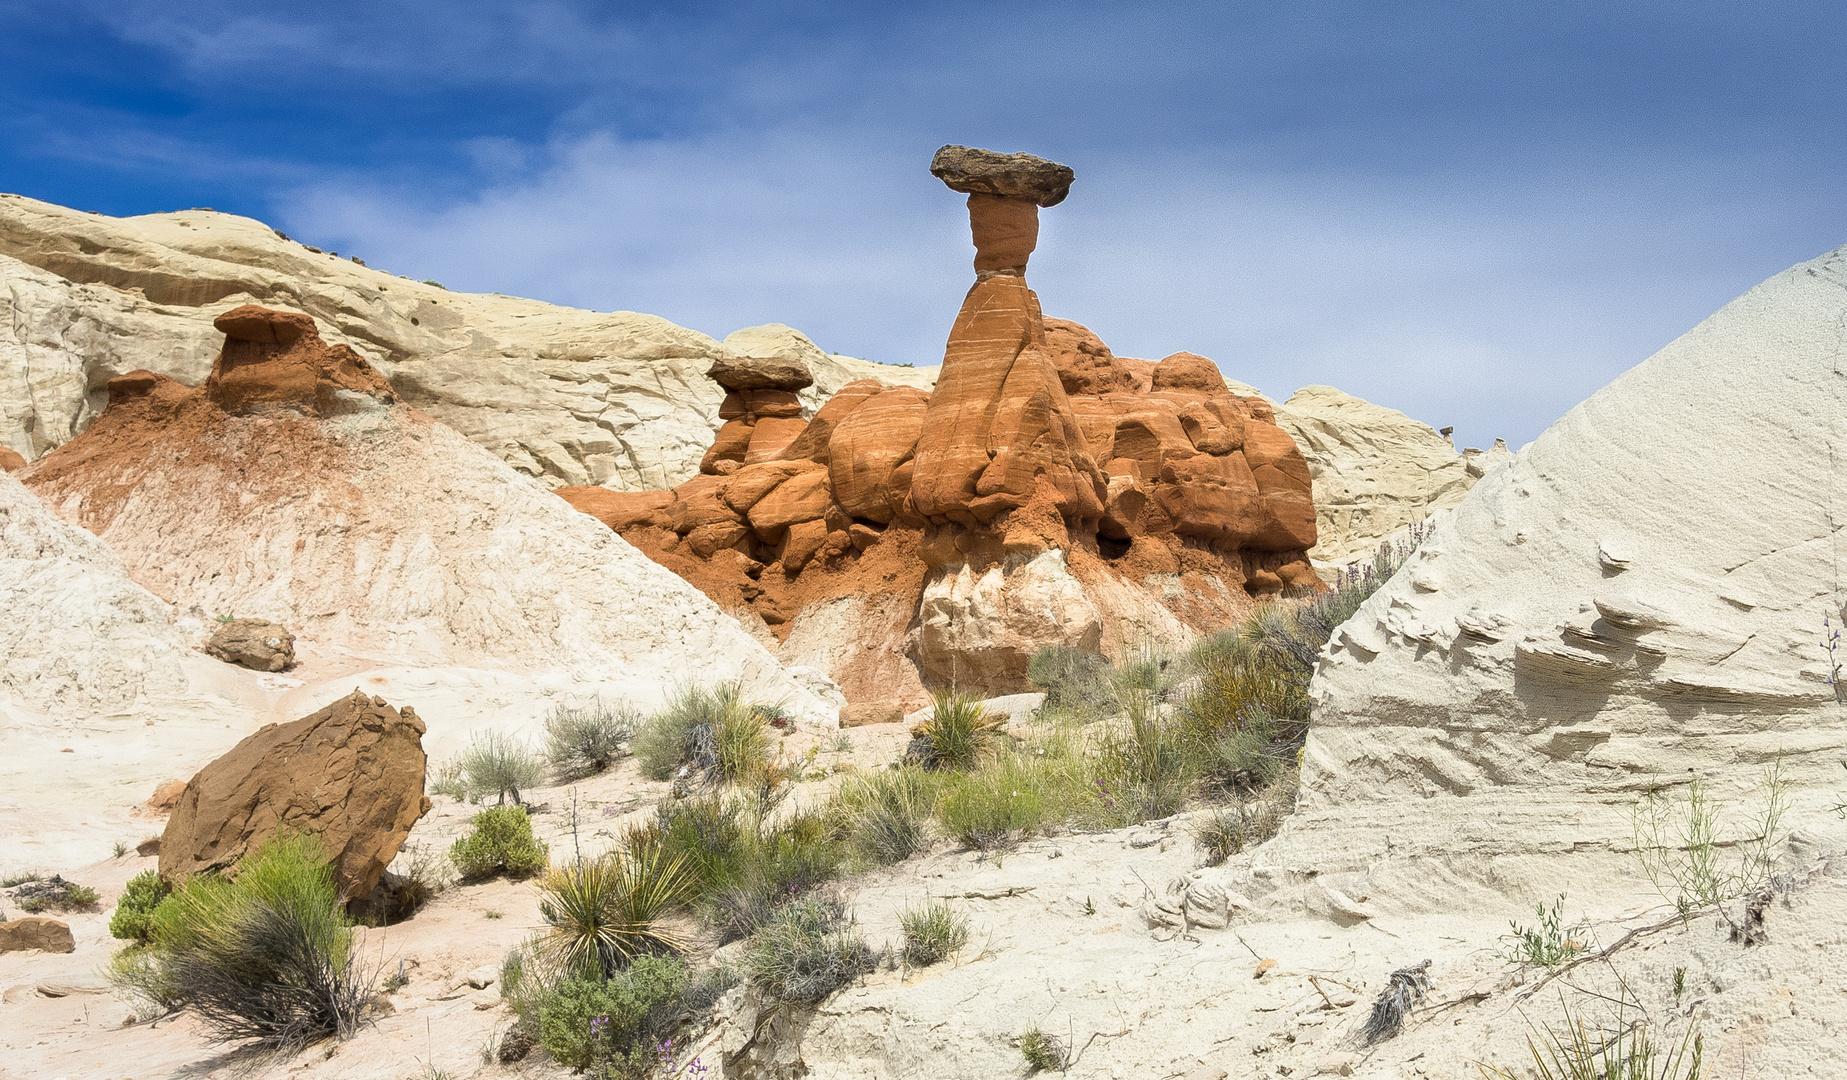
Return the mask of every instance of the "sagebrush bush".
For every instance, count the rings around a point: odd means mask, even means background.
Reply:
[[[751,978],[775,999],[790,1004],[814,1005],[878,966],[877,957],[863,940],[841,901],[830,897],[808,896],[784,904],[769,923],[760,928],[745,958]]]
[[[939,691],[934,695],[932,715],[914,728],[906,757],[930,769],[967,771],[994,757],[1003,738],[1007,718],[1004,714],[988,713],[979,700],[954,691]]]
[[[156,871],[147,869],[129,880],[108,925],[111,935],[115,938],[145,943],[151,940],[154,910],[169,895],[169,890]]]
[[[479,802],[491,795],[502,805],[510,798],[515,805],[523,803],[521,792],[539,786],[545,778],[545,765],[539,757],[521,741],[496,731],[489,731],[477,735],[460,759],[460,772],[469,800]]]
[[[903,939],[902,955],[906,963],[914,967],[927,967],[950,957],[966,946],[969,934],[966,918],[955,911],[946,900],[931,900],[918,907],[907,907],[900,912],[900,926]]]
[[[514,878],[530,877],[545,869],[548,858],[548,848],[533,835],[531,821],[524,806],[515,805],[490,808],[475,815],[470,832],[454,842],[449,853],[450,860],[464,879],[478,880],[502,873]]]
[[[745,701],[738,684],[728,683],[713,687],[686,685],[677,690],[667,705],[640,725],[631,746],[646,775],[657,780],[671,779],[683,767],[710,782],[738,782],[766,768],[770,763],[769,708]]]
[[[557,779],[564,782],[581,779],[605,771],[624,754],[639,724],[638,715],[625,704],[607,704],[600,700],[588,705],[557,705],[546,719],[546,755]]]
[[[327,1035],[348,1036],[355,1031],[372,983],[361,973],[353,947],[351,924],[338,901],[331,872],[317,839],[298,835],[279,837],[245,858],[232,879],[198,875],[154,909],[150,949],[136,949],[113,970],[132,990],[194,1012],[212,1039],[292,1046]]]
[[[552,869],[540,883],[540,914],[549,927],[536,944],[555,964],[579,977],[607,978],[644,956],[677,952],[685,945],[680,936],[659,923],[663,915],[688,901],[696,885],[683,856],[669,855],[657,846],[617,853]]]
[[[654,1047],[672,1031],[688,976],[683,963],[673,956],[639,956],[627,968],[603,977],[572,976],[562,979],[537,1002],[539,1042],[557,1062],[578,1070],[596,1070],[599,1076],[638,1078],[650,1075],[656,1062]]]

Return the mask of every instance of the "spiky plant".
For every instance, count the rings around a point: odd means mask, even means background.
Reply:
[[[540,911],[549,928],[539,939],[540,950],[563,969],[579,975],[599,975],[606,979],[641,955],[680,951],[685,946],[684,938],[658,922],[663,915],[687,901],[695,884],[683,857],[652,847],[554,868],[541,882]]]

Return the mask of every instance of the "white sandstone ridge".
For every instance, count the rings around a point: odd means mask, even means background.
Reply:
[[[1407,526],[1457,505],[1481,477],[1513,456],[1502,439],[1486,452],[1472,447],[1458,453],[1451,441],[1429,425],[1326,385],[1303,387],[1274,409],[1277,424],[1292,436],[1309,463],[1317,516],[1318,541],[1310,556],[1320,566],[1339,566],[1365,559]]]
[[[165,604],[131,580],[120,558],[92,534],[60,520],[15,478],[0,472],[0,613],[0,699],[31,712],[71,715],[132,712],[138,705],[183,692],[187,681],[180,665],[188,650],[170,622]]]
[[[110,407],[83,435],[21,470],[17,476],[66,519],[90,528],[121,556],[132,578],[177,608],[199,617],[252,616],[277,621],[298,634],[298,646],[321,658],[347,657],[344,669],[460,667],[527,674],[564,671],[586,684],[628,689],[639,702],[658,697],[678,677],[711,682],[737,679],[760,698],[784,701],[795,713],[826,723],[843,703],[826,679],[787,670],[712,601],[609,531],[449,428],[399,401],[384,381],[349,350],[322,345],[306,317],[249,306],[219,317],[226,344],[206,385],[196,390],[144,372],[112,381]]]
[[[1391,852],[1390,876],[1413,894],[1436,887],[1418,856],[1438,856],[1455,874],[1513,882],[1517,859],[1576,852],[1630,868],[1631,807],[1651,785],[1678,786],[1701,776],[1724,803],[1749,805],[1765,768],[1778,758],[1794,783],[1800,825],[1837,800],[1847,748],[1847,714],[1830,684],[1823,618],[1840,627],[1847,577],[1842,447],[1847,445],[1847,387],[1838,360],[1847,311],[1847,247],[1770,278],[1575,408],[1505,466],[1490,472],[1396,575],[1337,631],[1313,684],[1314,720],[1304,756],[1301,807],[1260,860],[1280,869],[1362,869]]]
[[[878,364],[823,352],[797,331],[775,324],[734,333],[725,344],[652,315],[580,310],[512,297],[451,292],[306,247],[249,218],[200,209],[116,219],[0,193],[0,443],[32,460],[80,433],[105,406],[102,389],[110,378],[141,368],[193,385],[205,379],[217,338],[211,320],[236,306],[253,302],[301,311],[315,317],[327,342],[351,346],[384,374],[401,397],[547,485],[606,484],[619,489],[667,488],[693,476],[717,426],[721,392],[704,374],[713,359],[743,354],[788,356],[807,362],[817,382],[802,395],[809,413],[844,383],[863,378],[926,386],[934,371]]]

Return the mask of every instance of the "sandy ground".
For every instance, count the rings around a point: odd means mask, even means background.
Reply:
[[[864,935],[875,947],[897,942],[899,911],[928,898],[945,898],[970,920],[972,943],[956,960],[923,970],[882,970],[784,1026],[796,1069],[726,1075],[841,1077],[986,1077],[1024,1074],[1016,1037],[1030,1024],[1060,1037],[1074,1054],[1071,1077],[1162,1078],[1359,1076],[1388,1080],[1479,1077],[1478,1061],[1522,1065],[1528,1025],[1555,1023],[1565,1002],[1596,1023],[1638,1020],[1670,1042],[1698,1023],[1711,1077],[1840,1077],[1847,1064],[1847,863],[1825,837],[1801,846],[1783,891],[1766,912],[1767,943],[1743,947],[1711,916],[1671,926],[1549,982],[1500,958],[1514,904],[1432,912],[1395,906],[1389,897],[1354,897],[1369,914],[1338,921],[1285,890],[1219,929],[1150,927],[1142,912],[1171,880],[1217,875],[1233,881],[1249,870],[1251,854],[1202,870],[1184,817],[1133,829],[1037,838],[992,855],[949,846],[844,883]],[[450,887],[405,924],[364,932],[363,953],[383,975],[402,970],[408,981],[352,1041],[325,1043],[284,1059],[210,1046],[186,1015],[139,1025],[96,975],[118,943],[107,937],[108,913],[126,880],[155,861],[130,855],[63,871],[105,894],[100,911],[73,915],[74,954],[0,954],[0,1078],[30,1080],[234,1076],[360,1080],[567,1075],[538,1055],[512,1067],[485,1063],[483,1054],[511,1020],[495,985],[471,986],[495,975],[507,951],[541,926],[533,884],[500,881]],[[559,858],[611,847],[622,818],[649,810],[666,790],[628,762],[582,784],[533,791],[536,829]],[[1627,880],[1573,883],[1566,915],[1586,943],[1607,944],[1661,919],[1660,901]],[[1354,1035],[1392,970],[1430,960],[1431,991],[1398,1037],[1368,1049]],[[838,776],[892,760],[906,735],[900,726],[849,731],[851,751],[818,753],[801,798],[820,799]],[[734,991],[696,1051],[708,1066],[768,1032],[744,991]],[[441,796],[410,842],[445,847],[476,809]],[[833,732],[789,737],[791,753],[834,742]]]

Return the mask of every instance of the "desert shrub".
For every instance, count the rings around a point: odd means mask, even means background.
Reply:
[[[841,901],[826,896],[808,896],[789,902],[778,910],[775,917],[759,930],[745,958],[750,977],[775,999],[790,1004],[814,1005],[878,966],[877,957],[864,942]]]
[[[545,766],[539,757],[519,740],[494,730],[478,734],[459,761],[460,773],[469,800],[479,802],[492,794],[503,805],[509,796],[516,805],[522,803],[521,792],[539,785],[544,780]]]
[[[738,684],[730,683],[714,687],[682,686],[664,708],[648,718],[637,731],[631,746],[646,775],[657,780],[669,779],[682,770],[712,782],[739,780],[767,766],[770,760],[769,713],[763,707],[744,701]]]
[[[548,927],[535,946],[560,968],[576,976],[608,979],[643,956],[679,951],[685,942],[658,922],[664,914],[687,901],[695,884],[682,855],[669,855],[656,846],[635,851],[615,853],[550,870],[540,884],[540,912]]]
[[[1132,716],[1123,727],[1104,733],[1097,750],[1093,776],[1102,820],[1107,824],[1126,825],[1166,817],[1178,811],[1188,796],[1198,772],[1192,746],[1178,723],[1160,716]]]
[[[149,941],[152,936],[154,911],[169,893],[169,889],[155,871],[147,869],[128,881],[108,926],[113,937],[143,943]]]
[[[956,912],[946,901],[934,900],[915,908],[908,907],[900,912],[900,924],[903,941],[902,954],[906,963],[914,967],[926,967],[952,956],[967,944],[969,934],[966,918]]]
[[[930,820],[941,785],[936,775],[917,768],[895,768],[848,780],[837,792],[827,811],[838,835],[843,839],[849,858],[859,866],[886,866],[906,860],[927,842]]]
[[[638,725],[637,715],[625,705],[608,705],[599,700],[592,705],[572,706],[561,704],[554,708],[546,721],[546,755],[555,775],[562,781],[581,779],[604,771],[623,755]]]
[[[687,982],[685,966],[675,957],[642,955],[626,968],[605,978],[574,976],[563,979],[550,989],[537,1006],[539,1043],[561,1064],[607,1077],[638,1078],[649,1076],[656,1062],[654,1047],[672,1030],[680,1008],[680,995]]]
[[[1028,1075],[1049,1071],[1064,1071],[1068,1064],[1068,1052],[1062,1040],[1039,1029],[1037,1024],[1032,1024],[1019,1036],[1018,1045],[1027,1066]]]
[[[1036,652],[1029,662],[1027,676],[1030,683],[1046,693],[1045,708],[1063,710],[1088,719],[1103,717],[1113,711],[1114,699],[1108,675],[1109,663],[1105,657],[1066,646],[1048,646]]]
[[[454,842],[449,851],[450,860],[464,879],[479,880],[502,872],[513,878],[530,877],[545,869],[549,853],[545,845],[534,837],[530,819],[524,806],[515,805],[490,808],[475,815],[470,832]]]
[[[747,838],[748,827],[744,799],[716,792],[663,803],[657,807],[655,835],[650,842],[657,843],[667,852],[684,858],[701,894],[717,889],[733,877]]]
[[[57,875],[41,878],[18,885],[13,894],[15,904],[27,914],[36,914],[53,910],[63,912],[95,909],[100,900],[100,894],[93,888],[68,881]]]
[[[315,838],[297,835],[277,838],[244,859],[232,880],[207,875],[197,876],[155,909],[150,950],[138,950],[139,982],[130,981],[130,988],[161,997],[168,1004],[192,1009],[213,1039],[290,1046],[327,1035],[349,1036],[356,1028],[372,984],[358,969],[350,924],[338,902],[331,871]]]
[[[1004,714],[988,714],[978,700],[958,692],[938,692],[934,695],[932,716],[915,727],[906,757],[930,769],[966,771],[993,757],[1001,740],[1007,719]]]
[[[685,858],[696,885],[702,919],[724,944],[751,935],[784,903],[837,876],[845,857],[843,844],[820,815],[805,813],[764,816],[748,798],[714,792],[661,805],[648,842]]]
[[[460,801],[466,801],[469,793],[467,782],[463,774],[461,761],[456,760],[446,762],[441,765],[431,764],[426,786],[429,793],[445,795]]]

